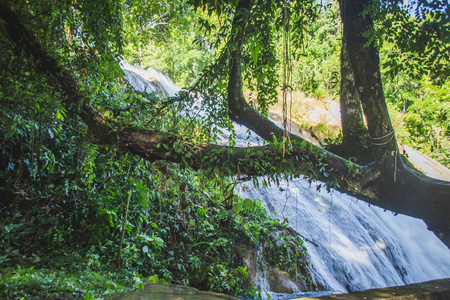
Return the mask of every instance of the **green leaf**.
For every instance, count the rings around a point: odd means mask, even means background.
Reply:
[[[238,203],[234,203],[233,206],[233,208],[236,214],[239,214],[242,210],[243,209],[241,205]]]
[[[253,208],[254,204],[253,200],[249,198],[246,198],[244,201],[244,209],[249,210],[251,210]]]
[[[163,239],[162,239],[159,237],[153,237],[154,241],[154,245],[156,245],[158,247],[162,247],[164,243]]]
[[[142,249],[143,253],[148,253],[148,249],[149,251],[148,246],[144,246]]]
[[[251,52],[251,54],[253,58],[255,65],[257,64],[258,56],[260,48],[260,46],[258,45],[253,45],[250,50]]]
[[[260,86],[264,80],[266,76],[266,73],[257,73],[257,86]]]

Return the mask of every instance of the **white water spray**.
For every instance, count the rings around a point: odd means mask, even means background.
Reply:
[[[252,183],[244,183],[248,188],[248,192],[242,192],[242,188],[237,189],[241,196],[260,200],[270,214],[282,221],[287,218],[291,227],[317,245],[305,242],[313,265],[315,281],[327,289],[338,292],[343,292],[407,284],[448,277],[450,276],[450,251],[432,232],[428,231],[424,222],[418,219],[401,215],[394,216],[391,212],[375,207],[338,192],[317,191],[315,183],[311,185],[303,179],[296,179],[289,182],[282,182],[279,187],[275,185],[265,189],[255,189]]]
[[[152,92],[156,92],[162,96],[167,97],[172,97],[176,95],[181,89],[181,88],[173,83],[170,79],[164,72],[155,70],[150,68],[145,70],[135,67],[130,65],[124,61],[120,61],[120,66],[124,72],[127,80],[135,89],[139,91]]]

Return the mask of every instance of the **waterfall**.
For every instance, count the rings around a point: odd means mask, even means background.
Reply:
[[[265,189],[256,189],[251,182],[243,183],[248,189],[237,188],[238,193],[243,197],[260,200],[270,214],[281,221],[287,219],[291,227],[310,241],[306,245],[313,268],[313,276],[317,283],[332,291],[343,292],[407,284],[448,277],[450,276],[450,251],[433,233],[427,230],[426,225],[422,220],[402,215],[397,215],[335,191],[329,193],[324,190],[317,191],[316,185],[299,178],[288,182],[281,182],[279,186],[273,185]]]
[[[120,66],[124,72],[126,80],[137,90],[141,92],[143,91],[148,92],[155,92],[159,94],[159,96],[163,98],[168,97],[173,97],[180,91],[180,87],[174,84],[170,79],[164,72],[155,70],[150,68],[145,70],[135,67],[130,65],[124,61],[120,61]]]
[[[265,189],[255,188],[251,182],[242,183],[236,189],[236,193],[245,198],[259,199],[271,216],[282,221],[287,220],[292,228],[311,242],[305,242],[313,268],[313,278],[320,285],[331,291],[342,293],[343,292],[407,284],[442,278],[450,277],[450,251],[432,232],[428,231],[425,223],[421,220],[393,213],[365,203],[347,195],[334,191],[330,193],[315,188],[321,183],[309,184],[306,180],[299,178],[286,182],[281,182],[279,186],[273,185]],[[153,70],[142,70],[121,62],[127,80],[139,91],[157,92],[162,97],[174,95],[181,89],[172,83],[165,73]],[[250,132],[250,139],[247,139],[248,133],[247,129],[236,124],[234,128],[237,136],[237,145],[241,146],[259,144],[258,136]],[[264,278],[258,278],[258,287],[264,290],[268,285]],[[230,132],[224,132],[221,143],[225,143]],[[260,277],[267,276],[262,271]]]

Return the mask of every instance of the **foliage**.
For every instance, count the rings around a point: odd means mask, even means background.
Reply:
[[[2,276],[0,279],[0,298],[5,299],[96,299],[116,294],[120,292],[125,292],[135,288],[140,288],[143,283],[143,279],[137,274],[122,272],[100,270],[100,271],[90,268],[81,268],[75,264],[68,270],[63,268],[56,270],[52,270],[47,268],[39,269],[35,269],[34,267],[24,268],[19,265],[15,268],[6,268],[2,270]]]
[[[147,8],[140,5],[139,0],[128,8],[129,12],[126,16],[125,25],[125,47],[124,51],[125,57],[131,64],[137,64],[142,68],[152,68],[166,71],[169,77],[178,84],[186,87],[191,85],[215,53],[210,44],[210,37],[206,34],[201,34],[200,28],[197,24],[201,23],[206,17],[199,12],[195,12],[185,1],[172,2],[164,1],[159,4],[145,2],[145,5],[152,6]],[[209,21],[211,27],[219,21],[210,16]],[[140,14],[152,12],[152,16],[142,16]]]
[[[448,46],[450,39],[450,7],[448,1],[410,1],[406,4],[395,0],[393,6],[390,2],[380,5],[382,9],[374,9],[373,12],[379,25],[376,31],[377,36],[390,43],[391,48],[387,55],[387,59],[385,63],[386,73],[394,76],[400,72],[408,74],[408,76],[419,79],[424,75],[428,75],[435,83],[442,84],[450,77],[450,50]]]
[[[11,46],[3,39],[1,51],[5,54],[0,62],[9,68],[2,68],[1,105],[1,198],[0,240],[3,245],[0,256],[6,296],[35,293],[42,295],[41,289],[45,287],[47,297],[67,297],[73,293],[82,296],[122,291],[120,286],[109,288],[108,275],[100,275],[103,291],[96,290],[98,282],[88,274],[108,274],[120,256],[128,288],[134,284],[132,278],[146,276],[162,280],[230,293],[242,293],[247,274],[238,250],[261,242],[273,228],[279,228],[280,224],[269,219],[260,205],[256,203],[249,208],[248,200],[231,197],[235,208],[241,205],[243,210],[230,210],[229,198],[230,190],[223,188],[230,184],[227,179],[216,178],[213,182],[201,173],[179,169],[171,164],[153,163],[117,151],[114,147],[100,147],[89,143],[85,126],[76,119],[70,119],[58,100],[60,95],[54,93],[44,78],[33,72],[33,62],[25,61],[21,55],[9,55]],[[112,83],[93,90],[96,105],[105,111],[105,116],[140,125],[148,124],[148,118],[153,117],[152,126],[170,131],[176,126],[167,111],[165,116],[158,115],[165,100],[146,94],[134,95]],[[20,276],[9,276],[11,270],[6,267],[18,264],[37,267],[19,272]],[[125,223],[125,234],[122,251],[119,255],[120,232]],[[93,285],[81,288],[72,281],[89,280]],[[129,214],[125,220],[125,200],[131,194]],[[77,274],[72,271],[77,264],[80,268]],[[53,280],[54,276],[61,276],[61,281]],[[51,267],[38,271],[44,264]],[[22,69],[23,65],[28,66],[27,72]]]
[[[224,188],[231,184],[223,179],[209,180],[200,173],[187,170],[182,171],[170,164],[159,163],[151,164],[139,158],[117,153],[115,149],[98,147],[82,142],[74,148],[71,136],[55,137],[51,146],[46,141],[40,146],[47,151],[34,153],[36,162],[47,162],[43,166],[27,164],[32,154],[28,152],[11,155],[12,147],[29,148],[22,136],[28,132],[13,131],[8,133],[14,135],[13,144],[3,139],[3,163],[9,167],[2,174],[2,195],[6,200],[0,208],[2,212],[0,238],[3,245],[0,264],[4,267],[17,263],[40,266],[44,264],[53,266],[55,271],[72,268],[72,264],[81,264],[93,270],[111,270],[118,256],[118,247],[121,228],[125,224],[125,235],[123,249],[120,255],[124,270],[140,276],[156,276],[167,281],[230,293],[241,293],[247,275],[240,254],[242,248],[255,246],[267,237],[268,232],[281,226],[277,221],[270,220],[259,203],[234,197],[231,211],[227,198],[230,191]],[[132,192],[128,217],[124,219],[126,197]],[[50,132],[46,124],[34,133],[39,135]],[[34,124],[29,128],[24,124],[20,124],[33,132]],[[73,161],[67,157],[77,157]]]
[[[323,6],[316,21],[309,28],[308,33],[305,37],[305,41],[297,51],[296,58],[293,63],[293,68],[295,72],[293,76],[293,89],[301,91],[318,99],[338,97],[340,82],[339,73],[341,37],[341,31],[339,19],[339,6],[337,2],[331,1],[327,5]]]
[[[308,276],[305,276],[308,272],[307,264],[305,264],[305,258],[304,253],[306,253],[306,249],[303,244],[303,240],[299,237],[294,237],[286,231],[272,234],[269,244],[264,254],[267,260],[270,264],[275,266],[280,270],[284,271],[291,275],[291,277],[308,282]],[[297,263],[292,264],[292,260]],[[315,285],[311,282],[310,282],[311,286]],[[304,249],[303,251],[299,249]]]
[[[250,98],[250,103],[259,108],[264,115],[267,115],[268,106],[277,101],[277,88],[280,84],[278,74],[272,70],[280,69],[280,61],[277,55],[276,43],[277,41],[276,23],[280,21],[278,16],[284,14],[281,10],[271,6],[271,3],[265,3],[260,5],[256,5],[249,20],[247,31],[246,44],[244,48],[243,62],[244,68],[244,81],[249,90],[253,94]],[[269,17],[272,22],[267,22]]]
[[[450,80],[450,65],[449,4],[444,1],[410,1],[405,4],[398,1],[391,1],[384,5],[380,5],[380,9],[375,9],[371,11],[377,22],[375,34],[380,41],[383,66],[383,76],[387,101],[395,107],[394,119],[401,120],[396,128],[401,141],[430,156],[448,167],[449,163],[448,95],[448,87]]]
[[[172,165],[163,163],[151,164],[139,158],[117,153],[115,149],[103,148],[78,141],[80,145],[75,145],[71,134],[50,138],[39,146],[43,151],[30,152],[25,135],[38,136],[67,128],[50,124],[26,124],[17,116],[8,122],[11,129],[1,136],[12,138],[2,139],[2,162],[6,168],[2,175],[2,194],[6,200],[2,205],[1,233],[0,238],[4,246],[0,262],[4,267],[18,262],[39,265],[44,263],[67,268],[76,261],[82,260],[88,267],[97,268],[108,266],[117,259],[119,236],[121,228],[125,223],[126,233],[121,258],[124,269],[147,276],[154,275],[169,281],[230,293],[239,292],[246,277],[239,254],[240,247],[255,245],[272,229],[280,226],[277,222],[269,219],[259,204],[244,204],[242,199],[236,198],[234,203],[246,208],[242,211],[228,210],[223,202],[228,192],[220,187],[230,184],[223,180],[209,181],[204,175],[188,170],[182,171]],[[128,219],[124,220],[125,200],[130,191],[132,194]],[[12,148],[25,149],[13,156]],[[34,154],[35,163],[29,162]]]
[[[282,227],[278,222],[270,219],[259,202],[233,196],[231,189],[235,184],[214,169],[197,172],[164,162],[149,162],[126,153],[121,153],[113,146],[100,146],[89,143],[89,135],[83,123],[70,117],[60,104],[59,97],[42,77],[33,71],[33,62],[26,62],[21,55],[4,55],[0,62],[10,67],[2,69],[0,142],[1,150],[0,196],[4,199],[0,205],[0,241],[4,247],[0,251],[0,266],[3,275],[4,297],[35,295],[51,297],[64,297],[77,296],[86,298],[118,292],[131,287],[144,280],[174,282],[227,293],[244,293],[244,282],[248,275],[243,264],[241,252],[244,248],[253,247],[267,239],[269,232]],[[150,117],[156,117],[151,124],[157,128],[169,131],[177,130],[172,118],[174,114],[158,115],[167,100],[146,94],[131,95],[127,88],[112,84],[94,91],[95,104],[103,109],[105,117],[144,126]],[[124,225],[125,231],[122,249],[119,254],[120,235]],[[119,258],[123,270],[116,274],[114,270]],[[9,46],[6,40],[1,50],[8,54]],[[125,212],[128,196],[130,200],[127,218]],[[21,68],[24,64],[30,67],[25,72]],[[11,270],[17,263],[24,267]],[[86,279],[91,284],[81,286]]]
[[[242,58],[242,67],[245,87],[252,95],[248,101],[264,115],[268,113],[268,107],[276,102],[280,84],[280,72],[282,51],[281,40],[283,31],[288,32],[293,44],[300,45],[304,37],[306,28],[313,22],[316,17],[319,5],[314,1],[271,1],[261,0],[255,2],[250,12],[233,12],[237,1],[228,1],[219,4],[214,1],[190,1],[199,6],[205,7],[209,14],[219,14],[225,11],[234,13],[244,13],[247,20],[246,24]],[[232,42],[232,38],[235,33],[231,32],[230,25],[232,18],[228,17],[227,22],[222,23],[216,30],[220,33],[217,41],[225,41],[225,45],[218,51],[214,62],[207,67],[195,87],[208,92],[214,90],[225,98],[226,94],[228,71],[228,60],[236,45]],[[205,23],[204,27],[210,30],[211,26]],[[216,42],[212,45],[224,44]]]
[[[400,132],[401,141],[426,154],[435,159],[446,166],[450,166],[449,155],[449,112],[450,114],[448,97],[449,93],[450,81],[446,81],[443,85],[435,84],[429,78],[424,77],[420,80],[416,80],[402,74],[398,74],[394,80],[390,81],[386,80],[387,84],[387,92],[386,97],[397,111],[395,119],[400,119],[402,125],[397,127],[397,136]]]
[[[102,84],[108,80],[113,80],[119,71],[118,66],[115,62],[122,53],[121,14],[121,3],[116,1],[100,1],[84,0],[68,2],[64,1],[56,3],[38,0],[34,1],[7,1],[19,12],[29,28],[33,28],[34,33],[50,53],[58,54],[61,63],[80,74],[80,84]],[[87,73],[91,76],[86,77]]]

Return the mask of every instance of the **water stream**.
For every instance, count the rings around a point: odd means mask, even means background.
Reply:
[[[296,179],[289,182],[281,182],[280,186],[273,185],[266,189],[256,189],[251,182],[245,183],[235,190],[243,197],[260,200],[270,214],[282,221],[287,219],[291,227],[310,241],[305,243],[313,266],[313,276],[315,281],[329,290],[340,293],[365,289],[401,285],[448,277],[450,276],[450,251],[433,233],[427,230],[426,225],[422,220],[402,215],[395,215],[391,212],[367,204],[352,197],[335,191],[329,193],[324,190],[317,191],[315,183],[311,185],[303,179]],[[247,186],[248,191],[243,192],[243,185]]]

